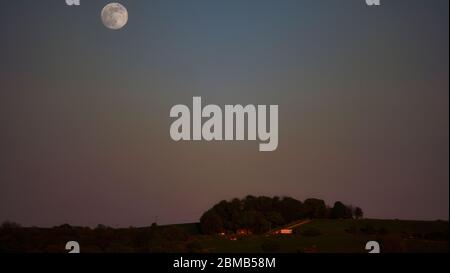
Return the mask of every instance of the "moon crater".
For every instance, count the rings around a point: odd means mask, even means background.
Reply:
[[[104,25],[108,28],[113,30],[117,30],[122,28],[127,24],[128,20],[128,12],[126,8],[122,5],[118,3],[110,3],[104,7],[101,13],[101,17]]]

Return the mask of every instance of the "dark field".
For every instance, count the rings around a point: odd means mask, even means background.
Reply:
[[[24,228],[13,226],[3,226],[0,230],[0,252],[37,252],[62,253],[66,252],[65,245],[67,241],[77,241],[80,245],[82,253],[120,253],[139,252],[162,253],[172,252],[225,253],[261,253],[265,252],[298,253],[306,252],[329,253],[356,253],[365,252],[365,243],[372,240],[380,242],[382,252],[448,252],[448,241],[449,227],[447,221],[417,221],[364,219],[360,220],[333,220],[315,220],[302,226],[295,230],[293,235],[260,235],[238,236],[231,234],[219,236],[201,234],[199,224],[186,224],[140,228],[115,229],[102,226],[96,228],[74,227],[67,225],[51,228]]]

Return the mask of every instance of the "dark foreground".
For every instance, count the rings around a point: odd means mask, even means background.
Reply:
[[[198,224],[186,224],[140,228],[115,229],[101,226],[94,229],[85,227],[74,227],[67,225],[51,228],[25,228],[10,226],[3,226],[0,230],[0,252],[6,253],[25,252],[63,253],[68,251],[64,248],[69,240],[78,242],[82,253],[133,253],[137,252],[154,253],[301,253],[305,252],[322,253],[366,253],[365,246],[368,241],[378,241],[382,252],[430,253],[441,252],[448,252],[448,244],[449,226],[447,221],[423,221],[379,220],[365,219],[363,220],[314,220],[300,227],[291,235],[245,235],[241,236],[233,234],[217,235],[202,235]]]

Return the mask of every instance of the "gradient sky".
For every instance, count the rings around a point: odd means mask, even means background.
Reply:
[[[156,220],[161,224],[197,221],[203,212],[219,200],[248,195],[289,196],[300,199],[312,197],[322,198],[330,205],[337,200],[362,207],[367,217],[376,218],[428,219],[449,219],[449,0],[384,0],[381,7],[367,7],[364,0],[178,0],[121,0],[130,13],[128,25],[120,31],[110,31],[103,26],[100,17],[101,8],[110,1],[82,1],[80,7],[67,7],[64,0],[2,0],[0,23],[0,221],[9,220],[26,225],[49,226],[67,223],[78,225],[145,226]],[[264,153],[258,151],[258,142],[174,142],[170,137],[170,108],[176,104],[192,104],[192,96],[201,96],[205,104],[279,104],[279,146],[276,152]]]

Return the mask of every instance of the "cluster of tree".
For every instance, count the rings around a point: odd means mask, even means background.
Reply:
[[[293,198],[287,197],[280,198],[276,197],[271,198],[263,196],[262,197],[248,196],[242,200],[236,198],[229,201],[221,201],[203,214],[200,220],[202,231],[207,234],[215,234],[223,232],[236,232],[241,229],[245,229],[254,233],[263,233],[268,231],[273,228],[279,227],[298,220],[308,218],[312,219],[323,218],[340,219],[359,218],[363,218],[363,212],[361,208],[357,207],[348,206],[339,201],[335,203],[333,207],[328,207],[323,200],[311,198],[302,202]]]
[[[91,253],[104,252],[108,253],[143,252],[157,253],[168,252],[179,252],[202,251],[201,245],[190,244],[193,238],[198,232],[195,224],[189,225],[156,226],[140,228],[121,228],[115,229],[102,225],[98,225],[95,229],[87,227],[77,227],[66,224],[50,228],[37,228],[21,227],[17,224],[12,222],[5,222],[0,227],[0,253],[24,253],[33,252],[56,253],[67,253],[65,246],[66,242],[74,240],[80,244],[82,253]]]

